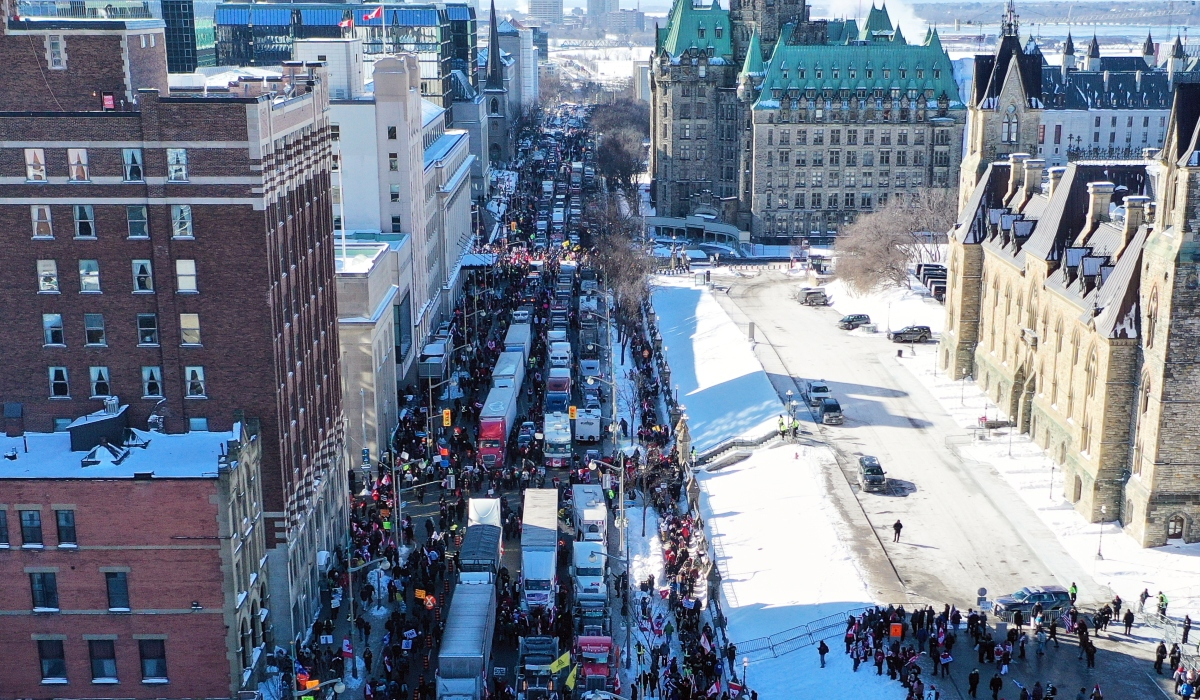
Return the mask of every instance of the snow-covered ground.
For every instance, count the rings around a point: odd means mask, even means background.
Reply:
[[[1063,474],[1048,454],[1025,435],[1008,435],[1007,430],[994,431],[988,440],[973,440],[959,447],[962,457],[990,466],[1002,476],[1053,532],[1072,557],[1101,584],[1107,585],[1127,601],[1135,601],[1144,588],[1153,596],[1162,591],[1169,597],[1172,616],[1181,618],[1184,613],[1200,612],[1200,544],[1175,544],[1149,549],[1142,548],[1114,521],[1103,525],[1088,523],[1064,497]],[[965,428],[976,427],[980,417],[1007,418],[974,382],[952,381],[944,372],[935,371],[936,347],[919,347],[917,357],[907,355],[900,361],[933,395],[958,424]]]
[[[914,279],[910,277],[910,289],[890,288],[879,290],[861,296],[851,290],[840,280],[835,280],[826,285],[826,293],[832,300],[834,309],[844,314],[864,313],[870,316],[878,331],[882,333],[890,329],[899,329],[909,325],[927,325],[936,334],[941,332],[944,326],[945,307],[938,302]]]
[[[680,403],[685,406],[693,447],[701,452],[727,439],[743,435],[758,436],[775,428],[782,405],[748,340],[712,296],[708,289],[694,286],[692,276],[659,276],[654,279],[653,302],[663,340],[664,352],[671,371],[672,392],[677,389]]]

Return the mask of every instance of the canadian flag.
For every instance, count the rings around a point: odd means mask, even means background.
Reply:
[[[742,692],[743,686],[739,683],[733,681],[729,681],[728,685],[728,689],[731,695],[736,696]]]
[[[718,678],[707,691],[707,696],[711,697],[719,695],[721,692],[721,686],[720,681]]]
[[[364,20],[380,19],[383,15],[383,6],[379,5],[373,10],[368,14],[363,15]]]
[[[345,19],[340,21],[338,26],[342,28],[353,27],[353,19]]]

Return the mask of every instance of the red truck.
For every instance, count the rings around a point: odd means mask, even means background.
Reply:
[[[577,685],[577,691],[599,690],[620,694],[620,682],[618,677],[620,648],[614,645],[611,636],[580,636],[577,640],[577,648],[576,652],[582,663],[582,683]]]
[[[490,468],[497,465],[503,466],[505,458],[509,434],[514,427],[517,412],[518,390],[512,387],[498,387],[492,389],[488,394],[480,414],[479,437],[479,450],[483,463]]]

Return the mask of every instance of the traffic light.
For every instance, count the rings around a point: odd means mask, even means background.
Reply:
[[[452,424],[451,409],[443,409],[442,413],[443,427],[450,427]]]
[[[569,408],[569,419],[574,420],[577,418],[577,406],[571,405]]]

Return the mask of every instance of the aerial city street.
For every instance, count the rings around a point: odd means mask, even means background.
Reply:
[[[1189,613],[1200,612],[1200,325],[1200,53],[1186,38],[1195,9],[1147,0],[1128,8],[935,4],[831,10],[799,0],[676,1],[622,8],[617,0],[434,3],[1,0],[0,222],[6,238],[0,301],[0,450],[1,700],[645,700],[1138,700],[1200,697],[1200,641]]]

